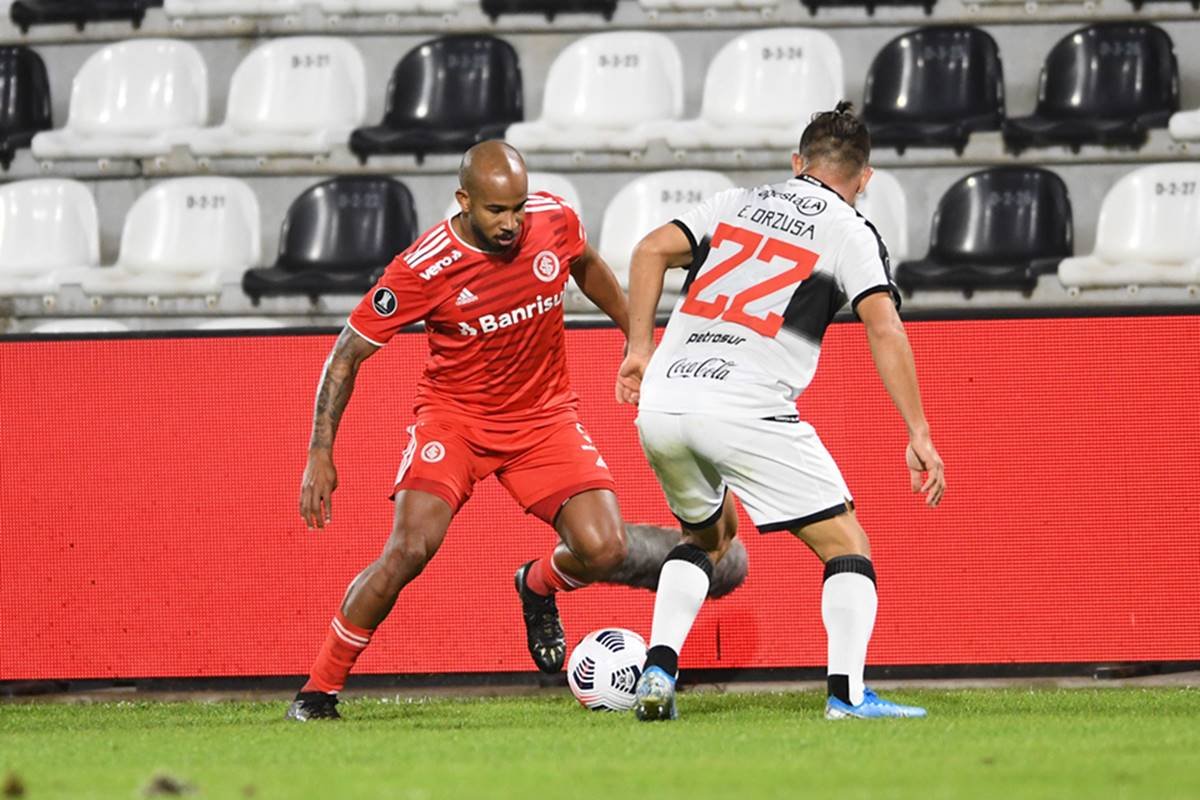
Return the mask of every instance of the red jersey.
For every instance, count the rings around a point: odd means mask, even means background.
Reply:
[[[402,327],[424,319],[431,354],[417,389],[416,413],[423,416],[450,416],[503,425],[548,421],[563,413],[575,413],[578,401],[569,384],[566,367],[563,299],[571,262],[583,253],[587,238],[577,213],[556,196],[540,192],[529,194],[520,239],[506,254],[487,253],[462,242],[448,219],[432,227],[392,261],[373,289],[356,305],[347,322],[358,335],[381,347]]]

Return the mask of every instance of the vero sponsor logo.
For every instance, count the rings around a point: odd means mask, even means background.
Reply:
[[[420,278],[428,281],[447,267],[461,259],[463,255],[459,250],[452,250],[452,252],[431,264],[419,273]]]

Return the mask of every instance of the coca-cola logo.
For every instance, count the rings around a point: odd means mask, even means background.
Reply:
[[[672,379],[676,378],[685,379],[698,378],[724,381],[729,375],[731,369],[736,366],[735,362],[725,359],[715,357],[697,360],[680,359],[671,364],[667,371],[667,378]]]

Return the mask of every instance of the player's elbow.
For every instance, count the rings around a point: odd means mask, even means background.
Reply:
[[[637,242],[631,255],[631,271],[657,268],[665,269],[666,261],[660,249],[655,246],[649,235]]]
[[[905,334],[902,322],[890,297],[881,293],[866,297],[860,302],[855,310],[863,323],[869,338],[873,340],[898,336],[904,338]]]
[[[690,261],[691,251],[690,245],[676,225],[668,224],[652,231],[640,240],[634,248],[631,261],[632,268],[654,269],[662,272],[671,267],[684,265]]]

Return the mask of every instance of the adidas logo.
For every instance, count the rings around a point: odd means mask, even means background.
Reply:
[[[459,294],[456,301],[456,305],[461,306],[475,302],[478,300],[477,296],[472,293],[468,288],[464,287]]]

